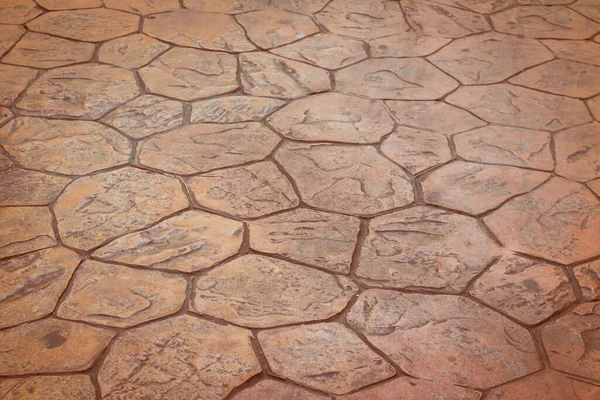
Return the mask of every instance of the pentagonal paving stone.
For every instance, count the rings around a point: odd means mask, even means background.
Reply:
[[[126,235],[111,242],[93,253],[94,257],[109,261],[113,261],[159,269],[172,270],[186,272],[194,272],[211,267],[215,264],[237,253],[241,246],[243,238],[243,223],[200,211],[188,211],[180,215],[165,220],[148,229]]]
[[[25,117],[19,117],[0,129],[0,144],[9,153],[23,166],[34,169],[71,175],[84,175],[98,170],[125,164],[127,163],[132,149],[131,143],[121,134],[96,122],[86,121],[72,121],[48,119]]]
[[[203,49],[239,52],[255,50],[255,46],[248,41],[242,28],[234,22],[232,18],[226,15],[200,12],[188,10],[179,10],[151,16],[145,19],[143,32],[152,37],[178,45]]]
[[[258,335],[258,339],[273,373],[303,385],[338,395],[346,393],[388,378],[395,374],[395,369],[374,352],[350,330],[338,322],[305,325],[261,331]]]
[[[0,173],[0,187],[11,189],[0,191],[0,206],[27,205],[47,205],[55,200],[63,190],[72,180],[67,178],[55,176],[37,172],[18,169],[10,169]]]
[[[0,104],[10,106],[13,102],[37,75],[37,71],[33,69],[29,68],[4,65],[0,65],[0,76],[2,76],[2,85],[0,88]]]
[[[274,399],[315,400],[327,400],[331,397],[317,394],[296,386],[273,379],[266,379],[249,388],[245,389],[232,397],[232,400],[262,400],[270,398]]]
[[[26,374],[82,371],[89,368],[115,335],[114,331],[102,328],[93,327],[85,324],[51,318],[23,324],[15,327],[0,331],[0,375],[22,375]]]
[[[574,41],[552,40],[544,40],[543,43],[551,49],[555,53],[557,57],[564,59],[600,66],[600,44],[587,41]]]
[[[393,57],[413,57],[426,56],[431,54],[448,44],[452,39],[424,35],[414,31],[407,31],[400,34],[386,37],[369,40],[368,43],[372,57],[376,58]]]
[[[211,172],[196,176],[190,179],[189,186],[196,200],[201,206],[233,215],[242,218],[255,218],[294,207],[298,205],[299,201],[290,183],[287,179],[272,162],[266,161],[245,166],[220,170]]]
[[[439,292],[454,293],[462,291],[471,279],[480,273],[498,254],[499,248],[486,234],[482,227],[472,218],[427,206],[417,206],[412,208],[375,218],[369,222],[369,230],[361,249],[358,268],[356,274],[360,281],[370,286],[388,287],[412,289],[425,289]]]
[[[227,325],[218,324],[190,316],[184,315],[156,322],[129,330],[121,335],[115,342],[99,370],[98,381],[104,399],[140,398],[156,400],[172,397],[184,399],[198,398],[217,399],[224,399],[230,391],[261,371],[259,364],[251,345],[251,331]]]
[[[187,282],[184,278],[156,271],[145,271],[138,269],[87,260],[78,268],[67,296],[63,301],[57,311],[57,315],[62,318],[118,327],[127,327],[175,313],[181,308],[186,296]]]
[[[180,5],[178,0],[104,0],[104,3],[107,8],[117,9],[136,13],[144,15],[148,14],[159,13],[172,10],[179,9]]]
[[[250,236],[250,247],[261,252],[279,254],[291,259],[335,272],[345,274],[349,272],[359,230],[360,222],[357,218],[308,209],[299,209],[254,221],[249,224]]]
[[[578,282],[584,299],[588,301],[593,300],[600,300],[600,260],[596,260],[576,267],[573,270],[574,275]]]
[[[568,129],[560,132],[555,135],[556,171],[558,174],[571,179],[584,182],[596,178],[600,177],[600,123],[595,122],[590,124]]]
[[[269,6],[269,0],[221,0],[217,2],[213,0],[183,0],[184,7],[194,10],[215,13],[235,14],[264,9]]]
[[[483,220],[505,245],[515,251],[541,257],[561,263],[568,264],[595,256],[600,254],[600,249],[597,245],[600,241],[600,200],[585,186],[563,178],[555,177],[530,193],[511,200]]]
[[[149,92],[188,101],[230,92],[238,88],[238,83],[236,79],[237,63],[235,56],[229,54],[182,48],[174,48],[162,55],[150,64],[139,71],[141,77]]]
[[[195,282],[192,308],[197,313],[225,320],[240,325],[255,328],[266,328],[281,325],[326,319],[342,311],[359,289],[348,277],[336,276],[307,267],[280,260],[259,255],[246,255],[216,268],[199,277]]]
[[[467,298],[456,296],[436,296],[417,294],[405,294],[392,291],[373,289],[362,293],[346,318],[351,325],[365,335],[371,343],[385,353],[407,373],[415,377],[434,381],[443,379],[449,383],[480,388],[495,386],[531,373],[542,368],[531,334],[521,326]]]
[[[467,109],[479,117],[489,122],[535,129],[554,131],[591,121],[591,117],[582,101],[507,84],[498,84],[494,85],[462,87],[448,96],[445,100],[454,105]]]
[[[0,208],[0,258],[22,254],[54,246],[56,244],[55,235],[52,228],[52,216],[48,208],[44,207],[10,207],[8,208]]]
[[[575,10],[581,14],[597,22],[600,22],[600,5],[594,0],[579,0],[572,4],[570,8]]]
[[[35,0],[39,5],[49,10],[77,9],[102,7],[103,3],[102,0]]]
[[[3,62],[13,64],[38,68],[51,68],[88,61],[92,58],[95,48],[93,44],[89,43],[83,43],[32,32],[29,32],[24,35],[16,46],[3,58]]]
[[[82,64],[78,65],[53,69],[43,74],[27,91],[17,105],[20,109],[33,112],[42,116],[60,116],[83,117],[89,119],[97,119],[107,112],[135,97],[139,94],[139,89],[131,71],[106,65],[94,64]]]
[[[496,33],[486,33],[456,40],[452,43],[427,59],[464,84],[486,84],[500,82],[521,71],[554,58],[553,54],[539,42],[535,40]]]
[[[26,31],[22,26],[16,25],[0,25],[0,57],[11,48],[19,39]]]
[[[91,400],[95,400],[96,396],[95,389],[88,375],[61,375],[59,376],[37,376],[0,380],[0,395],[3,399],[8,400],[26,399],[29,400],[62,400],[66,399]]]
[[[509,166],[488,165],[457,161],[438,169],[426,177],[422,182],[424,198],[426,202],[476,215],[497,207],[510,198],[530,191],[541,184],[549,178],[550,174],[545,172],[522,169]]]
[[[331,90],[330,74],[325,70],[299,62],[290,60],[266,53],[248,53],[239,56],[241,71],[241,81],[244,92],[256,96],[267,96],[283,98],[293,98],[302,97],[309,94]]]
[[[458,86],[457,82],[424,60],[416,58],[384,58],[367,60],[335,72],[336,87],[339,91],[352,94],[356,94],[374,98],[385,99],[414,100],[435,100],[454,90]]]
[[[190,174],[260,160],[267,156],[280,141],[277,135],[257,122],[234,124],[193,124],[174,131],[157,135],[147,139],[142,143],[139,158],[141,164],[174,173],[183,174]]]
[[[405,172],[380,155],[374,147],[325,144],[312,144],[286,143],[278,149],[275,155],[277,160],[291,176],[295,182],[303,200],[309,205],[328,210],[360,215],[370,215],[394,208],[408,205],[415,199],[411,183]]]
[[[550,134],[544,131],[532,130],[520,128],[499,126],[489,126],[462,133],[453,137],[458,155],[467,160],[486,163],[519,166],[551,171],[554,167],[554,163],[550,149]]]
[[[83,249],[89,249],[99,245],[108,239],[143,228],[170,214],[185,208],[189,205],[180,183],[177,179],[129,167],[81,178],[73,182],[63,193],[53,207],[58,223],[58,228],[63,241],[70,246]]]
[[[282,9],[303,14],[312,14],[316,13],[322,9],[330,0],[272,0],[272,6]]]
[[[192,123],[231,123],[257,121],[261,121],[267,116],[271,114],[286,103],[281,100],[261,97],[241,96],[227,96],[193,103],[192,107],[191,120]]]
[[[139,17],[129,13],[101,8],[94,9],[61,11],[53,11],[45,14],[27,24],[27,28],[33,31],[50,34],[56,36],[84,41],[95,42],[100,42],[135,32],[138,28],[139,22]]]
[[[106,63],[125,68],[140,68],[162,53],[169,49],[169,45],[145,35],[137,33],[132,35],[111,40],[100,47],[98,57],[100,62]]]
[[[494,0],[490,1],[472,0],[432,0],[435,2],[442,4],[448,5],[453,7],[471,10],[477,13],[486,14],[496,12],[514,5],[517,3],[517,0]]]
[[[377,386],[365,389],[349,395],[338,397],[338,400],[366,400],[373,399],[392,400],[396,399],[409,400],[433,400],[437,399],[450,400],[480,400],[481,393],[472,389],[464,388],[448,384],[433,382],[403,376]]]
[[[385,135],[391,132],[394,126],[394,122],[381,102],[332,92],[317,95],[294,101],[267,119],[268,123],[283,135],[292,139],[308,141],[333,141],[351,143],[376,143]]]
[[[108,124],[129,136],[138,139],[142,138],[174,128],[182,125],[183,121],[183,106],[180,102],[153,95],[143,95],[130,102],[123,105],[105,116],[102,121]]]
[[[0,0],[0,20],[4,24],[22,24],[34,18],[43,11],[37,7],[36,3],[32,0]]]

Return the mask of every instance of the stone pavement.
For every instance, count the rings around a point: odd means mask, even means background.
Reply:
[[[264,400],[600,400],[600,0],[0,0],[0,400],[115,400]]]

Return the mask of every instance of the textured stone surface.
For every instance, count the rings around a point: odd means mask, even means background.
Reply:
[[[560,58],[600,66],[600,45],[589,41],[574,41],[552,40],[544,40],[543,43],[547,46]]]
[[[27,205],[47,205],[55,200],[66,186],[71,182],[71,179],[49,175],[37,172],[18,169],[10,169],[0,173],[0,187],[11,189],[0,191],[0,206]]]
[[[249,388],[245,389],[232,397],[232,400],[262,400],[270,398],[275,399],[313,400],[326,400],[330,397],[317,394],[287,383],[272,379],[266,379]]]
[[[556,159],[556,172],[560,175],[574,180],[583,182],[600,177],[600,123],[596,122],[591,124],[568,129],[558,133],[554,136]]]
[[[575,10],[581,14],[597,22],[600,22],[600,5],[594,0],[579,0],[572,4],[570,8]]]
[[[417,379],[409,377],[400,377],[372,388],[367,388],[358,392],[349,395],[338,397],[339,400],[367,400],[371,399],[390,400],[402,399],[403,400],[480,400],[481,393],[474,390],[448,384],[436,383],[425,380]]]
[[[588,100],[587,99],[587,103],[592,113],[592,115],[597,119],[595,120],[600,120],[600,96],[597,96],[593,98]]]
[[[24,35],[16,46],[4,57],[3,62],[13,64],[37,68],[51,68],[89,61],[92,57],[95,49],[93,44],[89,43],[83,43],[32,32],[29,32]]]
[[[573,270],[574,275],[578,282],[584,299],[588,301],[593,300],[600,300],[600,260],[596,260],[576,267]]]
[[[330,0],[273,0],[272,3],[273,6],[279,8],[289,11],[305,14],[313,14],[321,10]]]
[[[10,47],[13,46],[26,31],[22,26],[16,25],[0,25],[0,56],[7,52]]]
[[[250,40],[260,47],[266,49],[281,46],[296,41],[305,37],[319,32],[319,29],[310,17],[274,8],[265,8],[267,9],[242,14],[237,17],[237,21],[243,26]]]
[[[6,400],[16,400],[20,399],[35,400],[62,400],[67,399],[90,400],[95,400],[96,396],[95,389],[88,375],[62,375],[60,376],[38,376],[0,380],[0,396]]]
[[[2,125],[12,119],[14,115],[13,114],[8,108],[0,106],[0,125]],[[3,162],[0,160],[0,170],[3,170]],[[4,156],[0,156],[1,160]]]
[[[395,35],[369,40],[368,43],[372,57],[376,58],[393,57],[413,57],[426,56],[435,52],[445,45],[451,42],[451,39],[424,35],[414,31],[408,31]]]
[[[35,0],[39,5],[47,9],[52,10],[75,9],[90,8],[101,7],[103,4],[102,0]]]
[[[272,113],[285,104],[282,100],[261,97],[241,96],[229,96],[197,102],[192,105],[191,123],[230,123],[260,121]]]
[[[13,164],[12,162],[7,156],[2,153],[0,153],[0,171],[4,171],[10,168]],[[1,108],[0,110],[1,112]]]
[[[153,59],[167,50],[169,45],[142,34],[137,33],[132,35],[112,40],[102,45],[99,50],[98,57],[99,61],[121,67],[126,68],[139,68],[147,64]]]
[[[0,0],[0,20],[6,24],[22,24],[38,16],[43,11],[36,7],[36,3],[32,0]]]
[[[213,0],[183,0],[184,7],[194,10],[215,13],[235,14],[264,9],[269,5],[269,0],[221,0],[216,2]]]
[[[144,15],[163,12],[171,10],[178,9],[180,5],[178,0],[103,0],[106,7],[135,13]]]
[[[0,76],[2,76],[2,85],[0,88],[0,104],[7,105],[11,105],[16,98],[24,91],[27,86],[37,75],[37,71],[33,69],[24,67],[18,67],[0,64]]]
[[[587,182],[587,186],[595,193],[599,196],[600,196],[600,178],[593,181]]]
[[[44,207],[11,207],[9,208],[0,208],[0,258],[22,254],[54,246],[56,244],[55,235],[52,228],[52,216],[48,208]]]
[[[473,0],[433,0],[436,2],[441,4],[445,4],[454,7],[464,9],[471,10],[477,13],[486,14],[496,12],[507,8],[511,6],[516,4],[518,0],[493,0],[489,1]]]

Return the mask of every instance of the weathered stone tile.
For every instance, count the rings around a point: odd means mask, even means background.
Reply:
[[[89,61],[92,57],[95,50],[94,44],[78,42],[42,34],[32,32],[28,32],[22,38],[16,46],[3,58],[3,62],[13,64],[38,68],[51,68]]]
[[[180,5],[178,0],[104,0],[104,3],[107,8],[118,9],[144,15],[179,9]]]
[[[266,53],[248,53],[239,56],[241,71],[241,81],[244,92],[255,96],[261,96],[285,98],[295,98],[318,92],[328,91],[332,88],[329,72],[325,70],[299,62],[290,60]]]
[[[360,281],[370,286],[416,289],[423,289],[445,293],[457,293],[463,290],[471,279],[480,273],[498,254],[499,248],[486,234],[482,227],[472,218],[427,206],[417,206],[412,208],[375,218],[370,221],[369,230],[361,250],[358,268],[356,274]]]
[[[10,207],[8,208],[0,208],[0,258],[22,254],[50,247],[56,245],[56,239],[52,227],[52,216],[48,208],[44,207]]]
[[[193,124],[174,131],[154,136],[142,142],[139,158],[141,164],[174,173],[181,174],[189,174],[203,172],[253,161],[264,159],[280,141],[279,137],[269,129],[256,122],[234,124]]]
[[[0,25],[0,57],[12,46],[13,46],[26,31],[22,26],[18,25]]]
[[[241,218],[255,218],[294,207],[298,205],[299,201],[290,183],[287,179],[270,160],[236,168],[223,169],[195,176],[189,180],[189,186],[196,200],[201,206],[220,211]]]
[[[230,123],[260,121],[272,113],[285,104],[285,101],[269,98],[245,96],[228,96],[192,103],[191,123]]]
[[[286,143],[278,149],[275,155],[277,160],[291,176],[295,182],[304,202],[312,206],[328,210],[359,215],[370,215],[412,203],[414,198],[411,182],[404,171],[380,155],[374,147],[325,144],[312,144]]]
[[[62,400],[67,399],[90,400],[95,400],[96,396],[95,389],[88,375],[61,375],[59,376],[36,376],[21,378],[17,378],[0,380],[0,396],[6,400],[16,400],[20,399],[35,400]]]
[[[142,34],[137,33],[132,35],[120,38],[114,39],[102,45],[99,50],[98,61],[125,68],[140,68],[148,63],[157,56],[169,49],[169,45]]]
[[[262,331],[258,335],[258,339],[273,373],[303,385],[338,395],[346,393],[391,377],[395,374],[394,368],[370,349],[351,331],[338,322],[296,326]]]
[[[579,0],[569,6],[581,14],[597,22],[600,22],[600,4],[594,0]]]
[[[336,71],[335,76],[337,89],[342,92],[360,95],[380,99],[418,100],[435,100],[456,89],[459,83],[424,60],[417,58],[382,58],[366,60],[346,68]]]
[[[0,106],[0,126],[11,120],[14,116],[11,110],[5,107]],[[3,170],[3,165],[5,164],[1,161],[4,159],[4,156],[0,155],[0,170]]]
[[[583,182],[600,177],[600,123],[595,122],[593,123],[568,129],[558,133],[554,136],[556,159],[556,172],[560,175],[574,180]]]
[[[185,399],[197,398],[224,399],[230,391],[261,371],[258,361],[252,349],[250,331],[227,325],[221,325],[190,316],[184,315],[156,322],[128,330],[116,340],[100,369],[98,379],[104,399],[111,400],[126,398],[142,398],[150,400],[157,400],[171,397]]]
[[[230,92],[238,88],[238,83],[236,79],[237,63],[235,55],[183,48],[173,48],[139,71],[141,77],[149,92],[155,93],[188,101]]]
[[[600,197],[600,178],[593,181],[587,182],[587,186],[595,193]]]
[[[94,327],[79,323],[49,318],[42,320],[23,324],[15,327],[0,331],[0,375],[21,375],[26,374],[82,371],[88,369],[99,355],[108,345],[115,334],[112,330]]]
[[[20,67],[0,64],[0,76],[2,76],[2,85],[0,88],[0,103],[7,106],[11,105],[16,98],[23,92],[28,85],[37,75],[37,71],[30,68]]]
[[[103,4],[102,0],[35,0],[39,5],[49,10],[77,9],[102,7]]]
[[[67,178],[49,175],[42,173],[18,169],[10,169],[0,173],[0,186],[6,190],[0,191],[0,206],[12,206],[16,205],[27,206],[38,206],[47,205],[55,200],[62,191],[72,180]]]
[[[430,55],[438,50],[442,47],[451,42],[452,39],[424,35],[414,31],[407,31],[396,35],[373,39],[368,41],[372,57],[376,58],[395,57],[417,57]]]
[[[281,9],[293,12],[304,14],[312,14],[316,13],[322,9],[330,0],[273,0],[272,3],[273,6]]]
[[[484,0],[431,0],[434,2],[447,5],[453,7],[464,9],[468,9],[477,13],[486,14],[496,12],[514,5],[517,3],[517,0],[490,0],[492,1]]]
[[[54,205],[54,212],[57,218],[59,232],[64,242],[70,246],[87,250],[101,244],[108,239],[140,229],[152,224],[162,218],[187,207],[188,201],[182,190],[180,182],[174,178],[129,167],[81,178],[75,181],[67,188]]]
[[[222,0],[218,1],[210,0],[183,0],[184,5],[185,7],[193,10],[215,13],[235,14],[259,10],[267,8],[269,4],[269,0]]]
[[[23,24],[41,14],[42,10],[37,7],[36,3],[32,0],[0,0],[0,20],[4,24]]]
[[[350,272],[350,267],[360,225],[360,221],[356,218],[344,215],[334,214],[308,209],[298,209],[250,222],[249,226],[250,234],[250,247],[258,251],[266,253],[279,254],[290,259],[329,270],[333,272],[346,274]]]
[[[595,119],[600,121],[600,96],[597,96],[593,98],[586,101]]]
[[[268,123],[283,135],[292,139],[307,141],[331,141],[351,143],[376,143],[380,141],[381,137],[391,132],[394,126],[394,122],[385,109],[382,102],[330,92],[297,100],[286,106],[267,119]]]
[[[575,41],[553,40],[544,40],[543,43],[551,49],[555,53],[557,57],[564,59],[600,66],[600,45],[589,41]]]
[[[576,278],[581,289],[583,297],[586,301],[596,300],[600,300],[600,260],[596,260],[576,267],[572,270]]]
[[[327,400],[331,397],[317,394],[296,386],[273,379],[265,379],[255,385],[240,392],[232,397],[232,400],[252,400],[277,399],[310,400]]]
[[[13,164],[11,160],[5,155],[1,153],[0,154],[0,171],[4,171],[10,168]]]
[[[346,318],[351,325],[365,335],[372,344],[384,352],[406,372],[414,377],[435,381],[439,380],[464,386],[483,388],[495,386],[531,373],[542,368],[531,334],[527,330],[504,317],[466,298],[458,296],[437,296],[417,294],[405,294],[393,291],[379,290],[368,290],[363,293]]]
[[[597,245],[600,241],[600,200],[585,186],[563,178],[555,177],[530,193],[511,200],[483,220],[487,225],[510,250],[529,254],[565,264],[572,263],[599,255],[600,249]]]

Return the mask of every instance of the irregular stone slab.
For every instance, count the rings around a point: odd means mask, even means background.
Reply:
[[[0,191],[0,206],[12,206],[16,205],[27,206],[40,206],[47,205],[55,200],[62,191],[72,180],[67,178],[59,177],[37,172],[18,169],[10,169],[0,173],[0,187],[10,189]]]
[[[62,400],[67,398],[71,399],[88,400],[95,400],[96,396],[95,389],[89,376],[85,375],[61,375],[59,376],[38,376],[0,380],[0,395],[3,399],[8,400],[28,399],[29,400]]]
[[[181,126],[183,122],[183,106],[179,101],[168,100],[158,96],[150,95],[143,95],[130,102],[123,105],[105,116],[102,121],[108,124],[129,136],[134,138],[139,139],[158,133]]]
[[[149,92],[155,93],[188,101],[230,92],[238,88],[238,83],[236,79],[237,63],[235,56],[228,54],[181,48],[173,48],[145,67],[139,70],[140,75]]]
[[[430,55],[449,43],[452,39],[424,35],[411,30],[411,31],[402,32],[401,34],[369,40],[368,43],[372,57],[376,58],[395,57],[418,57]]]
[[[472,0],[433,0],[434,2],[447,5],[458,8],[471,10],[477,13],[486,14],[496,12],[509,7],[516,4],[517,0],[494,0],[490,1]]]
[[[269,0],[223,0],[216,2],[213,0],[183,0],[184,5],[185,7],[193,10],[215,13],[235,14],[264,9],[269,6]]]
[[[578,0],[573,4],[569,7],[575,10],[581,14],[597,22],[600,22],[600,5],[594,0]]]
[[[584,103],[579,100],[554,95],[512,85],[504,84],[481,86],[464,86],[448,96],[445,100],[449,103],[466,109],[488,122],[534,129],[554,131],[591,121],[591,117],[585,107]]]
[[[297,100],[286,106],[267,119],[268,123],[283,135],[292,139],[308,141],[333,141],[351,143],[376,143],[385,135],[391,132],[394,127],[394,122],[385,109],[382,102],[330,92]]]
[[[350,330],[339,323],[334,322],[288,327],[261,331],[258,335],[258,339],[270,366],[274,374],[306,386],[338,395],[346,393],[391,377],[395,374],[394,368],[370,349]]]
[[[104,0],[105,6],[109,8],[132,12],[144,15],[163,12],[172,10],[179,9],[180,5],[178,0]]]
[[[508,165],[533,168],[549,171],[553,170],[554,164],[550,150],[550,136],[548,132],[511,127],[497,126],[488,126],[454,136],[454,141],[458,155],[467,160],[486,163]]]
[[[403,127],[398,127],[395,131],[382,142],[381,151],[392,160],[414,174],[422,171],[426,169],[446,162],[450,160],[452,156],[447,137],[444,135],[434,132]]]
[[[600,300],[600,260],[595,261],[578,266],[573,269],[574,276],[575,276],[581,289],[583,298],[587,301],[596,300]]]
[[[0,125],[2,125],[12,119],[14,115],[13,114],[8,108],[0,106]],[[0,156],[0,170],[3,170],[2,165],[3,167],[3,163],[2,161],[5,156],[1,155]]]
[[[58,228],[63,241],[70,246],[87,250],[99,245],[108,239],[143,228],[172,213],[188,207],[188,201],[182,190],[180,182],[174,178],[129,167],[81,178],[73,182],[63,193],[53,207],[58,223]]]
[[[486,224],[509,249],[565,264],[569,264],[595,256],[600,254],[600,249],[597,245],[600,241],[600,200],[585,186],[563,178],[555,177],[530,193],[511,200],[483,220]]]
[[[29,68],[6,65],[0,65],[0,76],[2,76],[2,85],[0,88],[0,104],[10,106],[14,101],[25,89],[29,84],[37,75],[37,71],[33,69]]]
[[[232,18],[223,14],[206,13],[188,10],[178,10],[152,16],[145,19],[143,32],[152,37],[181,46],[192,47],[204,49],[224,51],[241,52],[254,50],[255,46],[247,39],[242,28],[234,22]]]
[[[241,81],[244,93],[259,96],[267,96],[283,98],[293,98],[302,97],[314,93],[330,90],[332,86],[329,73],[325,70],[295,61],[290,60],[262,52],[243,54],[239,56],[241,71]]]
[[[260,121],[272,113],[285,104],[285,101],[269,98],[242,96],[228,96],[192,103],[191,123],[230,123]]]
[[[374,147],[325,144],[286,143],[275,152],[275,157],[295,181],[303,201],[312,206],[329,210],[358,215],[369,215],[413,203],[414,197],[411,182],[404,171],[380,155]]]
[[[600,196],[600,179],[596,179],[596,180],[588,182],[587,181],[587,186],[595,193],[599,196]]]
[[[13,46],[26,31],[22,26],[16,25],[0,25],[0,56],[4,55],[5,52]]]
[[[139,95],[139,89],[131,71],[106,65],[94,64],[82,64],[80,65],[57,68],[46,72],[30,87],[16,106],[20,109],[33,112],[41,116],[62,117],[60,116],[79,117],[90,119],[97,119],[112,109]]]
[[[82,371],[89,368],[115,335],[114,331],[102,328],[93,327],[85,324],[51,318],[23,324],[15,327],[0,331],[0,375],[19,375],[39,373],[49,373]]]
[[[439,380],[463,386],[489,388],[534,372],[542,368],[532,336],[527,330],[506,318],[471,300],[460,296],[440,296],[416,294],[405,294],[393,291],[372,289],[363,292],[346,317],[350,325],[365,335],[372,344],[384,352],[406,372],[415,377],[434,381]]]
[[[102,0],[37,0],[36,2],[41,6],[49,10],[77,9],[90,8],[102,7],[103,5]]]
[[[270,398],[275,399],[313,400],[328,400],[330,397],[317,394],[296,386],[273,379],[265,379],[255,385],[240,392],[232,397],[232,400],[262,400]]]
[[[313,14],[321,10],[330,0],[273,0],[271,4],[275,7],[289,11],[304,14]]]
[[[600,120],[600,96],[597,96],[593,98],[586,101],[593,115],[596,119],[596,120]]]
[[[0,153],[0,171],[4,171],[10,168],[13,164],[11,160],[6,156],[4,154]]]
[[[543,43],[551,49],[559,58],[600,66],[600,45],[589,41],[574,41],[552,40],[544,40]]]
[[[189,174],[208,171],[265,158],[280,141],[277,135],[257,122],[234,124],[204,124],[190,125],[174,131],[154,136],[142,142],[139,158],[141,164],[174,173],[181,174]]]
[[[95,50],[95,46],[90,43],[83,43],[32,32],[28,32],[22,38],[16,46],[4,57],[3,62],[13,64],[38,68],[53,68],[87,61],[91,60]]]
[[[574,180],[583,182],[600,177],[600,123],[596,122],[590,124],[568,129],[557,133],[554,138],[555,143],[556,163],[556,172],[560,175]]]
[[[360,400],[377,399],[388,400],[401,399],[397,396],[402,395],[401,400],[433,400],[437,399],[452,400],[480,400],[481,393],[472,389],[464,388],[448,384],[439,383],[403,376],[383,384],[354,393],[349,395],[338,397],[339,400]]]
[[[335,72],[336,88],[342,92],[366,96],[374,98],[385,99],[414,100],[435,100],[454,90],[459,85],[456,81],[434,67],[423,59],[415,58],[396,59],[392,58],[384,58],[367,60]]]
[[[356,274],[360,281],[370,286],[416,289],[425,289],[445,293],[457,293],[463,290],[472,278],[479,274],[498,254],[499,248],[486,234],[483,228],[472,218],[427,206],[417,206],[412,208],[375,218],[370,221],[369,230],[361,250],[358,268]]]
[[[250,222],[249,226],[250,234],[250,247],[258,251],[266,253],[279,254],[290,259],[329,270],[333,272],[345,274],[349,273],[360,224],[359,219],[348,216],[307,209],[297,209],[284,213]]]
[[[52,227],[52,215],[47,207],[11,207],[9,208],[0,208],[0,220],[2,223],[0,226],[0,258],[22,254],[54,246],[56,245],[56,239]]]
[[[162,53],[169,49],[169,45],[139,33],[124,37],[114,39],[102,45],[99,50],[98,61],[125,68],[139,68],[145,65]]]
[[[129,13],[101,8],[94,8],[94,9],[60,11],[53,11],[45,14],[27,24],[27,28],[33,31],[71,39],[93,42],[100,42],[108,40],[134,32],[138,29],[139,23],[139,17]]]
[[[234,388],[262,371],[251,345],[251,331],[227,325],[217,324],[187,315],[183,315],[152,323],[126,331],[114,343],[99,372],[98,381],[105,399],[114,400],[125,397],[158,400],[170,396],[189,399],[194,398],[206,398],[223,399]]]
[[[23,24],[41,14],[42,10],[38,8],[35,2],[31,0],[0,0],[0,20],[5,24]]]
[[[190,273],[211,267],[217,263],[237,253],[241,247],[244,228],[243,223],[200,211],[188,211],[180,215],[165,220],[148,229],[126,235],[111,242],[93,253],[94,257],[109,261],[113,261],[159,269],[179,271]]]
[[[14,157],[17,162],[26,167],[43,171],[60,173],[70,175],[84,175],[99,170],[125,164],[127,163],[132,149],[131,143],[122,135],[117,132],[98,123],[90,121],[75,121],[22,117],[18,117],[0,129],[0,141],[4,149]]]

